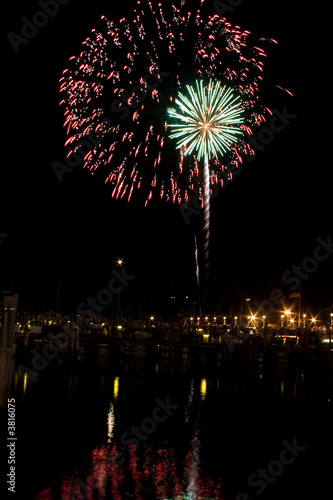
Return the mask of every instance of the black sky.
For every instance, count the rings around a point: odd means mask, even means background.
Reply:
[[[85,3],[73,0],[59,8],[59,12],[16,54],[7,38],[8,32],[21,33],[23,15],[30,19],[40,8],[35,0],[6,4],[7,13],[3,33],[3,56],[5,70],[3,76],[1,199],[0,234],[9,234],[0,242],[0,289],[19,289],[21,309],[54,309],[59,279],[61,309],[75,311],[78,303],[107,285],[116,259],[123,256],[129,274],[137,276],[126,292],[126,303],[132,302],[135,313],[140,297],[149,313],[153,312],[173,294],[181,304],[186,295],[193,296],[193,225],[187,225],[178,208],[155,201],[146,209],[136,202],[127,203],[110,199],[110,186],[105,186],[101,178],[78,169],[59,183],[51,166],[54,161],[64,162],[62,115],[58,82],[70,56],[79,52],[81,43],[103,14],[116,20],[121,16],[132,16],[133,0],[123,4],[98,0]],[[293,98],[271,86],[265,90],[269,106],[282,111],[284,107],[296,117],[243,169],[241,174],[211,202],[211,259],[213,302],[223,307],[237,306],[242,296],[248,295],[260,301],[268,297],[273,288],[289,289],[280,279],[284,272],[313,254],[317,236],[325,239],[332,234],[332,182],[331,135],[328,126],[330,109],[328,35],[328,8],[323,4],[305,6],[303,2],[245,0],[227,15],[230,21],[260,37],[272,37],[280,43],[269,50],[266,66],[268,81],[287,88],[294,94]],[[333,302],[333,255],[302,283],[305,301],[326,307]],[[207,7],[214,14],[214,1]]]

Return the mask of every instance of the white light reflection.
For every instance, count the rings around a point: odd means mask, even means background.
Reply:
[[[198,431],[196,431],[195,436],[192,441],[192,458],[190,468],[190,475],[187,490],[188,500],[197,500],[197,481],[199,470],[200,461],[199,454],[200,442],[198,436]]]
[[[113,432],[115,424],[114,409],[112,402],[110,404],[110,408],[107,417],[107,424],[108,434],[108,438],[107,442],[110,443],[111,443],[113,435]]]
[[[185,416],[184,414],[185,419],[185,423],[187,423],[189,419],[190,415],[191,407],[193,402],[194,390],[194,379],[192,379],[190,385],[190,390],[187,402],[185,409]]]

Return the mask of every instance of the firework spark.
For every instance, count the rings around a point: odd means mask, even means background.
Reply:
[[[264,110],[259,103],[259,91],[262,79],[264,51],[260,44],[267,44],[266,38],[252,43],[250,33],[230,24],[225,18],[204,13],[205,1],[199,1],[196,9],[185,0],[162,4],[147,0],[139,0],[132,18],[111,21],[102,15],[100,28],[92,30],[90,36],[83,41],[81,53],[71,57],[69,66],[63,73],[60,83],[65,119],[64,124],[67,136],[65,144],[69,156],[82,152],[82,141],[89,135],[95,137],[95,143],[84,156],[83,166],[93,172],[98,168],[110,184],[112,197],[130,200],[137,188],[144,193],[145,205],[155,194],[163,199],[178,203],[187,202],[194,190],[198,190],[203,201],[205,189],[200,159],[207,153],[211,159],[206,184],[222,184],[225,172],[238,167],[244,157],[253,154],[249,141],[253,129],[264,121]],[[190,91],[208,99],[212,104],[209,118],[202,106],[197,108],[208,121],[206,130],[194,131],[192,139],[187,145],[179,127],[173,125],[168,109],[177,105],[189,111],[195,107],[193,100],[188,100],[183,91],[187,84]],[[172,144],[174,134],[178,135],[180,150],[174,151]],[[210,93],[203,82],[210,82]],[[221,108],[227,109],[227,116],[223,116]],[[191,124],[184,122],[188,129]]]

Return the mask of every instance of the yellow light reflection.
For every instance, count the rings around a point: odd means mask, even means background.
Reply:
[[[284,392],[284,382],[285,381],[281,380],[280,389],[281,396],[283,396]]]
[[[205,400],[206,395],[207,391],[207,381],[204,377],[202,380],[201,378],[200,391],[201,399],[204,400]]]
[[[115,400],[117,400],[119,392],[119,377],[115,377],[113,387],[113,395]]]
[[[24,372],[23,383],[23,390],[24,394],[26,392],[27,384],[27,372]]]

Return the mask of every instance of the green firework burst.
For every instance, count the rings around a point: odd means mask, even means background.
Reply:
[[[198,160],[207,155],[208,158],[224,156],[233,146],[243,134],[242,125],[244,121],[244,112],[240,97],[236,95],[231,88],[216,81],[210,80],[207,86],[202,80],[195,80],[195,88],[189,85],[186,86],[188,95],[179,93],[175,103],[179,109],[169,108],[168,113],[171,118],[175,120],[167,125],[171,130],[170,139],[177,139],[177,149],[183,148],[185,156],[196,152]]]

